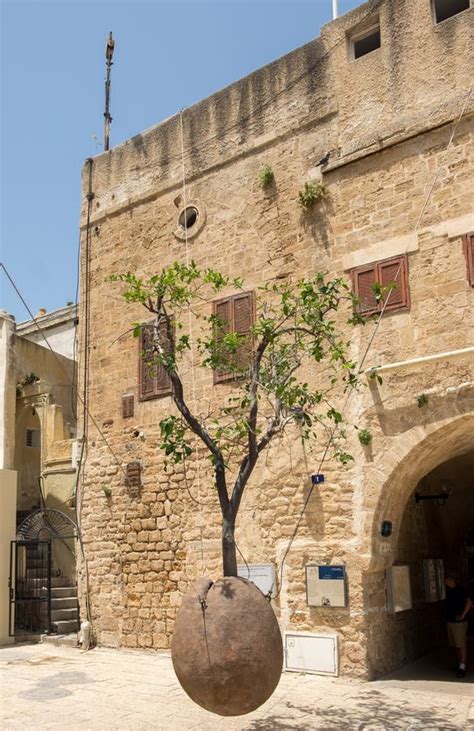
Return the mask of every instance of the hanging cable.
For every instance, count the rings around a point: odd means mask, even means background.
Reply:
[[[181,153],[182,183],[183,208],[184,214],[185,249],[186,265],[189,266],[188,228],[187,215],[186,213],[187,203],[186,173],[185,164],[184,139],[183,118],[184,110],[180,110],[180,131]],[[192,318],[191,307],[188,305],[188,320],[191,368],[191,378],[192,398],[194,406],[196,405],[196,390],[194,366],[194,348]],[[201,483],[201,479],[199,451],[197,446],[196,451],[196,469],[197,477],[198,499],[194,501],[199,504],[199,514],[202,519]],[[202,563],[204,563],[203,538],[201,529],[201,547]],[[195,436],[195,443],[198,443],[198,438]],[[204,571],[204,565],[201,570]]]
[[[43,329],[33,315],[32,312],[8,271],[3,263],[0,261],[0,267],[4,272],[31,318],[40,333],[48,348],[51,352],[63,373],[64,373],[69,385],[72,385],[70,375],[66,370],[58,355],[53,349]],[[78,390],[77,396],[82,405],[87,411],[88,416],[113,457],[117,465],[121,470],[125,477],[127,476],[121,462],[114,451],[98,424],[94,416],[84,404],[82,397]]]

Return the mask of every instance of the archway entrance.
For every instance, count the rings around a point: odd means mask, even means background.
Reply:
[[[440,665],[429,670],[440,678],[444,669],[449,673],[455,661],[454,652],[448,651],[447,642],[444,574],[455,574],[472,597],[474,590],[474,548],[471,544],[474,534],[474,450],[443,463],[423,477],[409,497],[402,517],[398,539],[393,556],[394,564],[408,567],[411,592],[411,608],[398,612],[395,621],[402,653],[401,661],[412,660],[428,653],[434,653],[431,659],[433,665]],[[468,633],[470,640],[474,640],[474,623],[471,613]]]
[[[379,678],[424,657],[424,661],[417,663],[417,680],[423,672],[427,678],[448,681],[455,680],[455,653],[448,648],[444,593],[444,573],[456,574],[469,592],[474,596],[474,445],[473,420],[462,418],[432,432],[406,453],[383,487],[374,516],[372,536],[372,569],[366,576],[366,612],[370,619],[367,624],[369,676]],[[474,667],[474,611],[471,611],[469,623],[469,646],[471,667]],[[387,521],[393,528],[391,537],[383,537],[380,526]]]

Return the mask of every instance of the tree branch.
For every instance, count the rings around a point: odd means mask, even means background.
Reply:
[[[230,503],[227,490],[224,459],[220,450],[205,428],[191,412],[185,400],[182,381],[175,367],[165,361],[163,364],[170,378],[173,388],[173,399],[179,411],[190,428],[203,442],[214,458],[214,467],[216,479],[216,483],[222,514],[227,515]],[[167,337],[174,354],[175,350],[175,338],[171,318],[167,313],[162,303],[161,310],[155,313],[157,317],[156,331],[159,336],[161,322],[165,320]],[[157,346],[161,351],[161,356],[165,355],[162,344],[158,341]]]
[[[250,387],[249,391],[251,400],[248,423],[248,448],[250,460],[257,459],[257,453],[256,433],[258,410],[258,402],[257,393],[259,384],[260,366],[263,356],[268,345],[268,341],[265,336],[257,347],[255,358],[253,363]]]

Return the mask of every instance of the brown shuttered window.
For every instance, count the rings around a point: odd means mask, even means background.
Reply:
[[[221,323],[218,329],[217,341],[228,333],[239,333],[247,336],[246,340],[238,347],[235,361],[241,369],[250,362],[252,347],[251,329],[254,322],[255,299],[253,292],[241,293],[213,302],[213,314],[218,317]],[[214,383],[218,383],[233,380],[239,375],[231,371],[218,370],[214,372]]]
[[[471,287],[474,287],[474,232],[472,232],[463,236],[463,244],[464,252],[466,260],[467,272],[467,278],[469,283]]]
[[[408,269],[408,262],[406,254],[397,257],[356,268],[351,271],[354,292],[361,300],[357,310],[361,313],[367,315],[382,311],[384,300],[377,302],[373,289],[374,283],[379,283],[383,288],[393,283],[397,285],[384,298],[388,300],[384,311],[408,308],[409,304]]]
[[[139,340],[139,399],[143,401],[161,396],[168,395],[172,392],[171,381],[163,365],[159,363],[155,363],[156,353],[154,346],[155,324],[150,324],[141,328]],[[166,326],[163,322],[163,327],[162,334],[165,335],[166,331]],[[166,346],[168,352],[170,352],[171,343]]]

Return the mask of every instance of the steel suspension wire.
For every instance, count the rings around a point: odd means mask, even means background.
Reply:
[[[186,265],[189,266],[188,226],[187,217],[187,193],[186,178],[185,159],[183,119],[184,109],[180,111],[180,132],[181,154],[182,186],[185,241],[185,247]],[[188,320],[191,366],[191,379],[192,397],[194,405],[196,405],[196,390],[194,366],[194,353],[193,332],[191,306],[188,306]],[[204,504],[201,500],[201,471],[198,447],[196,450],[196,464],[198,499],[192,498],[199,506],[199,512],[201,518],[202,516],[202,507]],[[201,547],[202,565],[201,570],[204,571],[204,563],[203,536],[201,531]],[[196,435],[196,443],[198,443],[198,439]],[[189,488],[187,493],[191,494]]]

